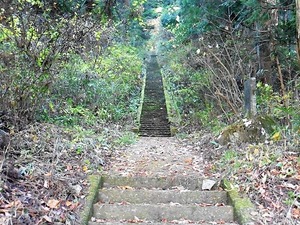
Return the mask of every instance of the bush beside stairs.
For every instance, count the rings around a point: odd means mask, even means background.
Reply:
[[[95,199],[94,204],[91,204],[91,208],[86,210],[85,217],[89,214],[92,214],[92,218],[82,222],[85,224],[91,225],[112,224],[144,224],[204,224],[202,225],[217,224],[234,225],[234,208],[228,204],[228,196],[226,191],[216,189],[209,191],[202,190],[203,179],[199,178],[182,176],[174,177],[132,177],[110,176],[104,176],[99,179],[100,189],[94,191]]]

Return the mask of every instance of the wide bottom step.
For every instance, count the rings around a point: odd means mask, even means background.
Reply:
[[[195,205],[176,205],[176,203],[172,204],[159,204],[155,205],[151,204],[117,205],[111,204],[104,204],[100,203],[94,205],[94,217],[106,220],[133,220],[137,218],[144,220],[157,222],[166,221],[179,220],[187,218],[193,221],[218,221],[231,222],[234,220],[233,215],[233,210],[231,206],[210,206],[206,207]]]
[[[139,222],[139,220],[135,220],[120,222],[111,222],[113,221],[108,222],[102,221],[101,223],[99,219],[99,222],[89,222],[89,224],[87,225],[131,225],[135,224],[142,225],[150,225],[148,224],[155,225],[167,225],[182,224],[186,224],[191,225],[195,224],[206,225],[238,225],[235,223],[225,223],[224,221],[214,222],[200,222],[202,221],[195,222],[188,220],[169,221],[169,222],[164,221],[160,222]]]

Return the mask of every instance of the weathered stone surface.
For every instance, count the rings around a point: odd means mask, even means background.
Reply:
[[[205,190],[211,190],[214,186],[216,183],[216,181],[214,180],[209,179],[205,179],[204,181],[203,179],[202,189]]]
[[[230,142],[233,143],[257,143],[264,142],[273,131],[276,124],[274,120],[268,116],[258,116],[251,119],[244,119],[233,124],[225,128],[222,132],[218,138],[218,142],[222,145],[225,145]]]
[[[89,193],[85,200],[85,204],[80,216],[81,218],[81,225],[86,225],[88,224],[93,212],[93,205],[97,199],[98,190],[102,184],[101,181],[101,176],[94,175],[90,175],[92,176],[89,176],[90,187],[89,188]]]
[[[185,220],[187,221],[182,221],[166,222],[159,222],[155,223],[151,222],[139,222],[135,224],[141,225],[145,225],[149,224],[154,225],[166,225],[183,224],[189,224],[189,225],[193,224],[210,225],[215,225],[219,224],[226,225],[238,225],[235,223],[225,223],[222,221],[220,221],[220,223],[215,222],[217,223],[207,222],[209,223],[201,222],[201,223],[189,221],[190,220]],[[89,222],[89,224],[87,225],[132,225],[136,223],[116,222]]]
[[[143,102],[140,120],[140,124],[139,135],[149,137],[149,136],[156,137],[170,137],[171,135],[170,127],[168,117],[165,98],[162,78],[159,65],[157,61],[156,55],[150,55],[150,60],[147,66],[147,71],[146,82],[144,90]]]
[[[169,203],[190,204],[194,203],[201,204],[199,203],[214,204],[220,203],[227,204],[227,196],[226,192],[222,191],[192,191],[186,190],[182,191],[178,190],[130,190],[108,189],[102,189],[99,193],[99,202],[112,203],[125,202],[137,204],[145,203],[148,204]]]
[[[147,220],[156,222],[160,222],[164,220],[179,220],[185,218],[194,221],[216,221],[221,220],[227,222],[232,222],[234,219],[233,212],[233,208],[230,206],[216,206],[202,207],[198,205],[183,205],[161,204],[151,205],[153,204],[142,204],[126,205],[104,204],[94,204],[94,217],[97,218],[113,220],[133,220],[136,218],[143,220]]]
[[[153,188],[168,189],[176,187],[182,187],[186,189],[193,190],[201,190],[202,186],[203,178],[198,178],[185,176],[169,177],[133,177],[108,176],[104,177],[104,187],[126,186],[142,188]]]
[[[227,191],[228,195],[228,199],[229,203],[233,206],[234,210],[235,219],[242,225],[252,225],[256,224],[254,216],[251,216],[256,214],[256,210],[254,206],[248,198],[241,198],[237,189],[231,187],[235,187],[227,180],[223,180],[222,185],[225,189],[229,189]]]

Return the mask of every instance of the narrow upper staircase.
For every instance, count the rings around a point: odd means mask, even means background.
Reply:
[[[167,113],[165,97],[164,93],[162,77],[159,66],[157,60],[156,55],[150,55],[150,61],[147,65],[146,84],[145,83],[144,97],[140,122],[139,136],[166,137],[171,136],[170,127]]]
[[[147,224],[200,224],[204,225],[215,224],[226,224],[224,225],[234,224],[233,208],[227,204],[227,196],[225,191],[219,190],[206,191],[202,190],[202,184],[203,180],[199,178],[182,176],[174,177],[132,177],[110,176],[112,177],[104,177],[102,187],[99,191],[98,202],[94,204],[94,216],[88,225],[115,224]]]

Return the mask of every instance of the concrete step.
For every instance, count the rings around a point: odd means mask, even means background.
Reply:
[[[207,191],[171,190],[160,190],[138,189],[124,190],[117,188],[112,189],[101,189],[98,196],[99,196],[98,200],[103,203],[115,203],[126,202],[132,204],[140,204],[144,203],[149,204],[157,204],[161,203],[165,204],[167,203],[190,204],[209,204],[213,205],[218,204],[227,204],[227,195],[225,191]]]
[[[183,189],[192,190],[202,190],[202,188],[203,178],[199,178],[186,176],[166,177],[144,177],[140,176],[136,177],[109,176],[103,176],[103,187],[114,187],[118,186],[122,187],[126,186],[134,188],[139,188],[160,189],[164,190],[169,189],[178,189],[178,187],[181,191]]]
[[[141,137],[169,137],[173,136],[169,133],[164,134],[158,133],[160,134],[153,133],[155,134],[147,133],[139,133],[138,135]]]
[[[153,128],[162,129],[170,129],[170,127],[169,122],[165,119],[160,119],[160,122],[162,123],[152,122],[153,123],[147,122],[142,122],[140,126],[140,129],[149,129]]]
[[[166,225],[183,224],[187,224],[191,225],[195,224],[206,225],[239,225],[236,223],[225,223],[224,221],[210,222],[204,222],[198,221],[200,222],[195,222],[188,220],[173,221],[167,222],[166,221],[162,222],[140,222],[135,220],[127,221],[120,221],[122,222],[117,221],[113,222],[114,221],[104,221],[99,220],[99,222],[89,222],[89,224],[87,225],[131,225],[135,224],[142,225]]]
[[[142,132],[149,132],[147,131],[153,132],[151,131],[158,133],[158,132],[161,133],[167,132],[170,133],[170,129],[167,129],[165,126],[164,128],[158,127],[157,129],[153,129],[156,127],[154,126],[152,127],[142,128],[141,127],[139,131]]]
[[[93,214],[96,219],[113,220],[133,220],[136,218],[156,222],[160,222],[165,220],[169,221],[173,220],[188,219],[194,221],[217,221],[221,220],[225,222],[232,222],[234,219],[233,212],[233,208],[230,206],[212,206],[204,207],[197,205],[187,205],[165,204],[142,204],[124,205],[95,203],[94,208],[94,214]]]
[[[166,134],[166,133],[170,134],[170,129],[162,128],[155,129],[153,128],[149,128],[145,129],[147,128],[143,128],[138,131],[141,133],[145,133],[160,134]]]
[[[203,203],[208,204],[221,204],[219,203],[226,204],[227,202],[227,195],[225,191],[191,191],[183,190],[185,191],[175,190],[131,190],[109,189],[101,189],[99,193],[99,201],[103,203],[108,203],[127,202],[133,204],[140,204],[145,203],[150,204],[169,203],[190,204],[194,203],[199,204]]]
[[[158,133],[160,134],[154,133],[155,134],[151,133],[139,133],[138,135],[141,137],[171,137],[171,134],[169,133],[164,134]]]
[[[170,135],[171,131],[170,133],[170,129],[140,129],[139,132],[140,134],[144,134],[143,133],[147,135],[148,134],[157,134],[157,135],[161,134],[165,135],[166,134]]]

